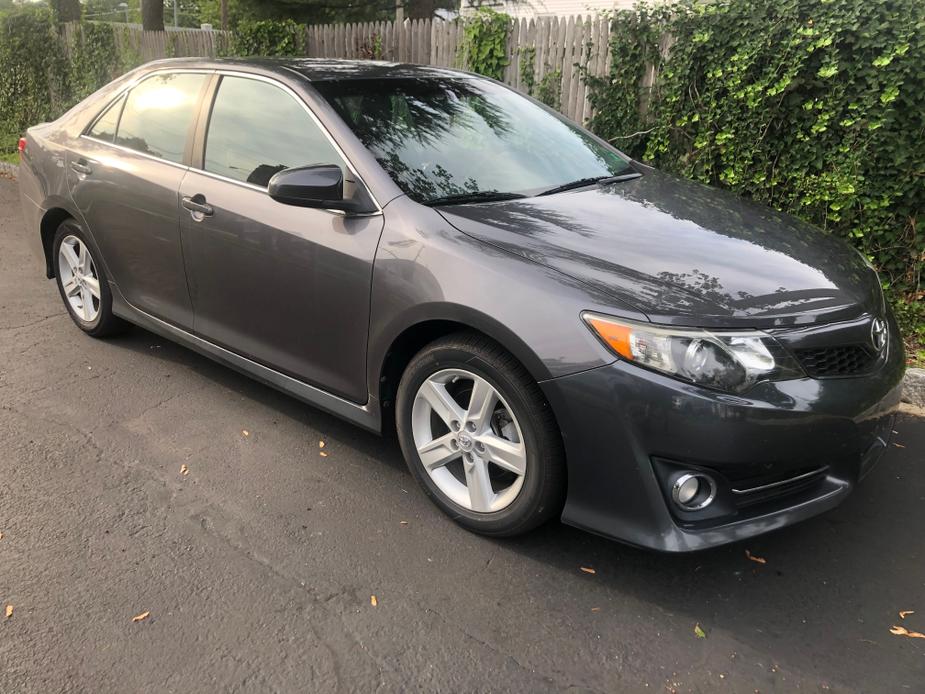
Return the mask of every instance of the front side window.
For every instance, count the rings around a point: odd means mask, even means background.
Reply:
[[[87,133],[90,136],[106,142],[113,142],[114,140],[125,97],[123,95],[113,103],[94,124]]]
[[[116,134],[116,143],[143,153],[177,163],[182,162],[188,135],[200,93],[207,76],[203,74],[185,73],[156,74],[146,79],[131,90],[128,96]]]
[[[205,146],[205,170],[231,179],[265,187],[273,175],[282,169],[317,164],[336,164],[344,168],[343,161],[324,133],[298,101],[280,88],[264,81],[239,77],[224,76],[221,81],[212,109]]]
[[[313,85],[330,103],[400,187],[418,202],[484,191],[530,194],[582,179],[617,175],[628,170],[628,161],[573,124],[501,85],[475,78],[394,78],[377,80],[355,79],[319,82]]]

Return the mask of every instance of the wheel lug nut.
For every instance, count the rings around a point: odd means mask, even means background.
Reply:
[[[470,421],[471,422],[467,422],[466,427],[467,431],[473,432],[477,429],[475,423]]]
[[[452,427],[454,431],[459,431],[460,427],[460,423],[455,420],[451,422],[451,427]]]

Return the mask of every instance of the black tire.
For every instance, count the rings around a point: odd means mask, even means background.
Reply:
[[[54,238],[52,250],[52,257],[56,281],[63,303],[73,321],[82,331],[91,336],[99,338],[111,336],[124,332],[129,327],[127,323],[112,313],[112,294],[96,248],[87,242],[87,236],[75,220],[69,218],[59,225]],[[66,294],[62,281],[59,253],[62,241],[69,236],[74,236],[90,250],[95,274],[100,286],[98,313],[92,320],[86,320],[75,311]]]
[[[566,490],[565,456],[560,432],[554,416],[539,387],[519,361],[495,342],[478,334],[464,332],[449,335],[426,346],[408,364],[400,381],[396,402],[396,427],[400,444],[411,473],[434,503],[461,526],[480,534],[498,537],[514,536],[533,529],[561,512]],[[521,489],[511,504],[496,512],[478,513],[457,504],[440,490],[426,471],[417,450],[412,427],[412,410],[415,398],[424,381],[440,370],[457,368],[476,374],[489,382],[502,397],[518,422],[526,449],[526,468]]]

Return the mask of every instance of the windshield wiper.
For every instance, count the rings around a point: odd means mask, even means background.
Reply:
[[[560,185],[537,194],[539,196],[548,195],[588,186],[595,184],[606,184],[634,179],[639,177],[643,174],[633,171],[616,175],[607,175],[580,179]]]
[[[422,204],[429,206],[448,205],[481,202],[488,202],[518,199],[526,197],[525,195],[511,192],[489,191],[476,191],[437,197],[423,202]]]

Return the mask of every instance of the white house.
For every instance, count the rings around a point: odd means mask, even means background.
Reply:
[[[602,10],[630,8],[634,5],[635,0],[485,0],[461,0],[460,13],[464,16],[473,12],[479,7],[488,7],[516,18],[528,18],[558,16],[587,15],[592,15]]]

